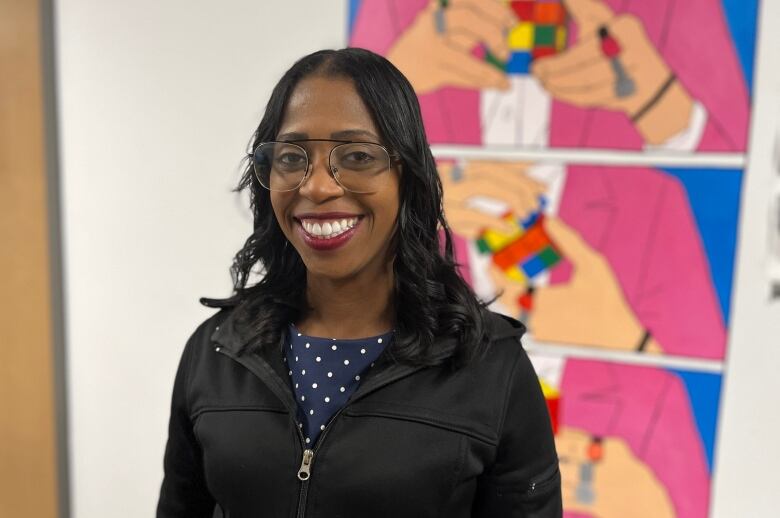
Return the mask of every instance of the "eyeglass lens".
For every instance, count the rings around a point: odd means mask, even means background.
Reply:
[[[330,155],[330,165],[333,176],[340,185],[350,191],[360,193],[374,192],[378,186],[378,176],[390,167],[390,160],[387,152],[382,146],[372,143],[343,143],[332,148]],[[305,179],[309,163],[307,151],[300,145],[290,143],[268,142],[257,147],[253,158],[255,173],[262,186],[273,191],[289,191],[298,188]]]

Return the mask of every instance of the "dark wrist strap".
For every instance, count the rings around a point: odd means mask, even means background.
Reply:
[[[652,336],[649,330],[645,330],[643,335],[641,339],[636,348],[637,352],[644,352]]]
[[[636,123],[640,119],[658,103],[667,91],[676,80],[676,76],[672,73],[656,92],[653,97],[644,104],[635,114],[631,116],[631,122]]]

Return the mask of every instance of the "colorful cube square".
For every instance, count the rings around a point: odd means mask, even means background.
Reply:
[[[488,244],[484,238],[479,238],[476,242],[477,247],[480,253],[484,254],[489,253],[493,251]]]
[[[539,254],[539,258],[544,262],[547,268],[555,265],[561,258],[559,254],[555,250],[552,246],[548,246],[542,250]]]
[[[543,58],[547,56],[554,55],[556,54],[556,49],[553,47],[535,47],[532,52],[532,59],[538,59]]]
[[[544,231],[540,223],[529,228],[523,236],[521,240],[525,249],[527,251],[526,255],[537,254],[550,244],[550,240]],[[517,259],[522,260],[526,256],[522,256]]]
[[[528,279],[521,269],[514,265],[503,271],[508,278],[516,282],[521,283],[527,283]]]
[[[521,222],[521,225],[523,229],[527,229],[529,228],[538,221],[540,217],[540,213],[539,212],[535,212],[531,214],[526,218],[526,219]]]
[[[534,1],[520,1],[514,0],[510,2],[510,5],[519,20],[525,21],[529,21],[533,19],[534,13]]]
[[[527,276],[532,277],[545,270],[546,266],[542,260],[540,259],[538,255],[534,255],[522,263],[521,267]]]
[[[555,39],[556,25],[543,25],[537,24],[534,29],[534,47],[553,47],[555,44]]]
[[[492,262],[501,269],[505,271],[514,266],[518,263],[516,256],[516,252],[511,246],[502,250],[494,253],[492,257]]]
[[[530,70],[530,65],[532,58],[532,53],[525,51],[520,52],[512,52],[505,68],[506,72],[510,74],[527,74]]]
[[[518,227],[518,231],[510,234],[501,233],[491,229],[484,231],[481,237],[484,241],[491,251],[499,251],[515,240],[521,237],[524,232]]]
[[[552,24],[556,25],[564,23],[565,11],[562,5],[557,2],[535,2],[533,8],[533,21],[538,24]]]
[[[565,49],[566,45],[567,31],[566,26],[560,25],[556,28],[555,41],[555,49],[559,52]]]
[[[522,22],[514,26],[509,33],[507,42],[510,50],[517,51],[528,50],[532,48],[534,44],[534,24],[527,22]]]

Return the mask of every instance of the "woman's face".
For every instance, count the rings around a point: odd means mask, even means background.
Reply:
[[[304,184],[298,190],[287,192],[270,192],[271,203],[279,225],[287,238],[300,254],[309,274],[334,279],[347,279],[367,271],[376,273],[385,271],[392,256],[390,248],[399,208],[399,174],[394,166],[375,177],[376,187],[370,194],[357,194],[344,190],[328,171],[328,154],[336,142],[307,142],[301,144],[308,152],[311,171]],[[350,80],[311,76],[300,81],[290,96],[276,140],[323,139],[356,140],[384,144],[368,110]]]

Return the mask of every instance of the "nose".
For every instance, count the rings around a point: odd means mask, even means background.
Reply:
[[[309,166],[311,170],[304,182],[299,189],[300,194],[315,203],[321,203],[330,199],[344,195],[344,189],[337,182],[329,170],[329,165],[328,154],[324,155],[312,160]]]

